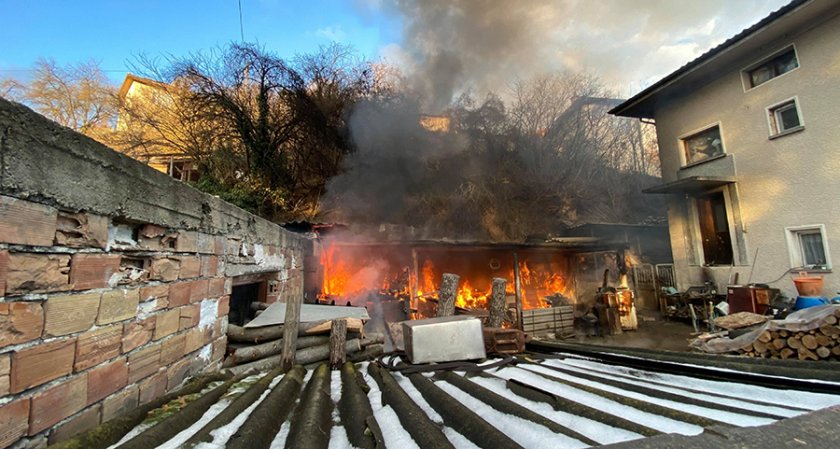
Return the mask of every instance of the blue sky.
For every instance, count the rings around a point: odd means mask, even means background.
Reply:
[[[6,43],[0,49],[0,77],[24,75],[38,57],[54,58],[60,64],[73,63],[93,59],[99,62],[113,80],[120,81],[136,55],[146,53],[152,56],[168,53],[179,56],[198,50],[205,50],[240,39],[238,0],[170,1],[78,0],[68,1],[46,0],[0,0],[0,16],[4,25],[0,28],[0,42]],[[355,1],[321,0],[298,1],[282,0],[242,0],[244,31],[246,41],[256,40],[282,56],[311,51],[334,40],[350,43],[363,55],[372,58],[378,57],[380,47],[399,41],[400,25],[393,16],[384,16],[375,9],[367,8]]]

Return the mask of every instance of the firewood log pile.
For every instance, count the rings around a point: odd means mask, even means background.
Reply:
[[[840,308],[836,308],[834,313],[825,317],[818,323],[818,327],[805,331],[793,331],[780,329],[774,330],[766,330],[760,333],[755,341],[739,350],[740,354],[750,357],[781,359],[818,360],[840,360],[840,318]]]
[[[234,374],[241,374],[252,369],[261,370],[268,370],[278,367],[281,362],[284,332],[283,325],[277,325],[254,328],[248,328],[229,324],[227,334],[229,343],[223,367]],[[299,323],[295,348],[295,362],[304,365],[322,362],[331,359],[330,343],[334,320],[324,320],[316,322]],[[365,334],[362,319],[342,318],[346,324],[345,337],[338,347],[334,344],[332,350],[334,354],[337,350],[353,360],[362,360],[376,357],[384,351],[384,334]]]

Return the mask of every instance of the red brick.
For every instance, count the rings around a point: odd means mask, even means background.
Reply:
[[[78,413],[62,424],[51,430],[48,441],[50,445],[67,440],[79,434],[95,427],[100,423],[101,415],[101,405],[97,404]]]
[[[185,352],[186,338],[185,333],[181,333],[170,338],[162,342],[160,357],[160,362],[162,366],[166,366],[182,358]]]
[[[185,348],[184,350],[185,354],[188,354],[198,350],[205,344],[205,334],[206,330],[196,327],[188,330],[185,334],[186,335],[185,342]]]
[[[193,231],[178,230],[177,237],[175,245],[175,250],[178,252],[183,252],[194,253],[198,251],[198,233]]]
[[[91,247],[106,248],[108,241],[108,231],[109,221],[107,217],[82,213],[75,213],[60,211],[59,210],[55,236],[55,244],[59,246],[76,247]]]
[[[99,401],[111,394],[124,388],[128,382],[128,367],[126,357],[122,357],[112,362],[92,369],[88,373],[87,400],[87,404],[91,404]]]
[[[10,362],[10,354],[0,354],[0,397],[10,394],[10,373],[11,369]]]
[[[133,410],[138,406],[139,388],[137,385],[131,385],[125,389],[110,396],[105,399],[102,404],[102,423],[107,422],[116,417],[121,416]]]
[[[179,279],[187,279],[196,278],[200,276],[201,270],[201,262],[199,256],[183,256],[179,258],[180,262],[180,266]]]
[[[72,256],[70,275],[70,282],[75,290],[83,290],[108,287],[108,282],[112,275],[120,271],[121,256],[110,254],[97,254],[77,253]]]
[[[147,343],[152,339],[156,325],[156,317],[153,316],[145,319],[131,322],[123,324],[122,353],[127,353]]]
[[[136,317],[139,300],[139,289],[134,289],[128,290],[118,289],[104,292],[101,298],[99,314],[96,321],[97,325],[108,324]]]
[[[197,302],[209,297],[208,296],[209,282],[207,279],[202,279],[200,280],[192,281],[190,287],[190,302]]]
[[[167,376],[166,372],[160,372],[139,383],[139,404],[142,405],[147,403],[165,394],[167,386]]]
[[[14,244],[38,246],[52,246],[55,234],[57,215],[57,210],[54,208],[6,196],[0,196],[0,242]]]
[[[140,301],[143,302],[153,300],[160,300],[168,298],[169,294],[169,288],[170,284],[161,284],[157,285],[153,285],[145,286],[140,289]]]
[[[177,283],[170,284],[169,303],[169,307],[173,308],[189,304],[190,300],[190,292],[191,282],[179,282]]]
[[[11,393],[18,393],[31,387],[39,385],[71,373],[74,360],[76,339],[68,339],[68,340],[46,343],[12,353],[11,365]]]
[[[226,250],[226,238],[223,236],[215,236],[214,239],[214,254],[221,256],[225,254]]]
[[[70,268],[70,255],[22,253],[9,252],[9,263],[6,278],[6,294],[17,294],[33,292],[54,292],[70,290],[69,278]]]
[[[217,316],[220,317],[225,316],[229,314],[230,302],[230,296],[226,295],[221,297],[218,302],[217,309]]]
[[[182,330],[198,326],[200,319],[200,312],[201,306],[197,303],[191,305],[180,308],[180,319],[179,330]]]
[[[165,311],[156,315],[156,323],[153,340],[159,340],[178,331],[180,324],[180,314],[181,316],[180,308]]]
[[[214,298],[219,297],[225,295],[225,284],[226,278],[222,277],[220,278],[213,278],[208,281],[208,297]]]
[[[178,279],[180,268],[180,261],[175,258],[160,257],[152,260],[152,263],[150,269],[150,280],[167,281],[173,281]]]
[[[201,270],[200,277],[214,277],[218,274],[218,270],[219,258],[216,256],[201,256]]]
[[[223,358],[226,350],[227,342],[226,338],[224,336],[212,342],[212,353],[211,360],[212,362],[219,361]]]
[[[31,415],[29,430],[29,435],[34,435],[50,427],[81,410],[86,406],[87,396],[87,374],[82,374],[32,396]]]
[[[2,338],[0,338],[0,348],[11,345],[25,342],[39,338],[43,332],[44,324],[44,312],[41,304],[33,302],[8,302],[6,303],[0,303],[0,334],[2,334]]]
[[[192,360],[186,359],[182,359],[172,364],[168,367],[166,372],[167,376],[167,391],[172,391],[184,381],[184,379],[188,377],[190,372],[190,367]]]
[[[129,377],[129,383],[134,383],[155,373],[160,366],[160,362],[161,344],[154,344],[128,355]]]
[[[6,280],[8,271],[9,259],[9,252],[6,250],[0,250],[0,297],[5,296],[6,284]]]
[[[112,359],[120,354],[120,349],[122,344],[123,330],[123,326],[118,324],[105,327],[92,331],[81,334],[78,338],[74,368],[75,371],[81,371],[97,365],[105,361]]]
[[[30,404],[31,406],[30,398],[25,398],[2,405],[0,405],[0,448],[6,448],[27,434],[29,424]]]
[[[83,331],[92,327],[99,312],[100,299],[101,293],[86,293],[88,294],[52,296],[44,303],[45,324],[44,331],[44,336],[60,336]]]

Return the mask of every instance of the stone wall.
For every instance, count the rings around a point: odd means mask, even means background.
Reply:
[[[227,315],[233,276],[267,272],[273,286],[268,302],[303,294],[302,267],[304,240],[278,226],[192,188],[47,119],[22,106],[0,99],[0,447],[36,447],[72,436],[172,390],[190,375],[218,368],[226,346]]]

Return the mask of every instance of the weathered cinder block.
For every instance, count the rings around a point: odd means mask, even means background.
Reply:
[[[201,305],[198,303],[193,304],[182,307],[179,308],[180,312],[180,319],[179,330],[183,330],[197,326],[199,325]]]
[[[0,196],[0,242],[5,243],[36,246],[52,246],[56,228],[57,212],[55,208],[7,196]]]
[[[167,385],[167,373],[164,371],[157,373],[139,383],[139,404],[142,405],[152,401],[152,400],[165,394]]]
[[[19,253],[9,252],[9,263],[6,280],[6,294],[21,294],[31,292],[56,292],[69,290],[70,256],[53,254]]]
[[[0,348],[11,345],[27,342],[41,337],[44,327],[44,313],[42,305],[36,302],[6,302],[0,304],[0,331],[2,331],[3,337],[0,341]]]
[[[87,405],[99,401],[111,394],[124,388],[128,382],[128,369],[127,360],[124,356],[113,361],[92,369],[88,372]]]
[[[17,351],[12,354],[11,365],[11,393],[17,393],[71,373],[74,361],[76,338],[46,343]]]
[[[175,245],[175,250],[178,252],[183,252],[194,253],[198,252],[198,233],[193,231],[179,230],[177,234],[177,237]]]
[[[82,371],[118,356],[122,345],[123,329],[123,325],[117,324],[104,327],[91,331],[82,334],[78,337],[74,367],[75,372]]]
[[[184,356],[185,351],[186,337],[185,333],[180,333],[162,342],[160,357],[161,366],[166,366],[176,361]]]
[[[200,276],[201,270],[201,262],[199,256],[179,256],[180,264],[179,279],[187,279],[196,278]]]
[[[31,414],[28,435],[34,435],[54,425],[64,419],[71,416],[84,408],[87,403],[87,374],[82,374],[36,394],[32,397]]]
[[[99,312],[100,299],[101,293],[87,293],[89,294],[52,296],[44,302],[44,313],[45,317],[44,336],[60,336],[83,331],[92,327]]]
[[[134,289],[128,290],[119,289],[115,290],[107,291],[102,294],[100,305],[100,311],[96,323],[100,325],[108,324],[132,318],[136,316],[140,296],[139,289]]]
[[[218,256],[201,256],[201,270],[200,277],[214,277],[218,275],[219,260]]]
[[[189,304],[190,300],[190,291],[192,282],[187,281],[185,282],[179,282],[170,284],[169,302],[168,307],[173,308]]]
[[[9,252],[6,250],[0,250],[0,297],[5,296],[6,286],[6,282],[8,270],[9,260]]]
[[[190,302],[194,303],[202,300],[208,298],[209,281],[206,279],[202,279],[200,280],[192,281],[190,284]]]

